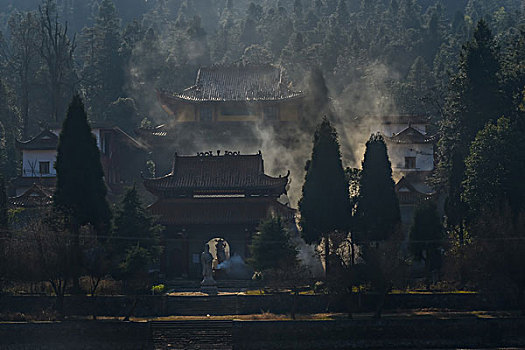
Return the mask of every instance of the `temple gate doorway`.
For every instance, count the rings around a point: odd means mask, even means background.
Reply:
[[[209,247],[211,255],[213,256],[212,266],[215,278],[219,278],[224,277],[224,271],[221,271],[221,267],[225,264],[224,263],[230,259],[230,246],[228,242],[222,238],[218,237],[210,240],[207,243]]]

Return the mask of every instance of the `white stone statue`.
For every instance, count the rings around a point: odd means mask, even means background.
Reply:
[[[201,254],[201,259],[202,271],[203,279],[201,283],[201,291],[203,287],[215,287],[217,282],[213,279],[212,270],[212,265],[213,257],[209,250],[209,245],[205,244],[204,250]]]

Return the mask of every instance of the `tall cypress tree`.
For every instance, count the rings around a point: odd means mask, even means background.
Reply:
[[[362,166],[360,181],[360,192],[357,201],[357,206],[355,216],[355,233],[354,237],[358,243],[363,243],[369,241],[375,241],[388,239],[399,227],[400,221],[400,211],[399,204],[394,187],[395,186],[392,176],[391,164],[388,157],[386,145],[382,136],[379,134],[372,134],[366,145],[366,149]]]
[[[325,257],[325,267],[328,275],[328,264],[330,253],[328,241],[331,234],[336,231],[344,232],[349,229],[351,213],[348,184],[342,165],[340,149],[336,131],[325,116],[317,129],[314,136],[312,156],[306,165],[306,173],[305,180],[302,190],[302,197],[298,204],[301,215],[300,223],[302,230],[303,237],[307,243],[319,242],[324,239]]]
[[[106,231],[109,227],[111,215],[110,209],[106,199],[107,189],[103,179],[104,175],[96,139],[87,120],[87,116],[80,96],[75,95],[69,107],[67,115],[60,132],[56,163],[57,181],[54,199],[55,206],[67,214],[74,230],[78,232],[79,227],[88,223],[93,225],[99,233]]]

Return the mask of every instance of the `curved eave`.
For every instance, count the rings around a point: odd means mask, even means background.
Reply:
[[[182,196],[203,195],[212,194],[229,195],[266,196],[268,195],[277,197],[286,193],[285,185],[277,185],[245,187],[225,187],[221,188],[199,187],[161,187],[144,183],[147,190],[158,197],[166,197],[164,198]]]
[[[175,99],[185,102],[189,103],[212,102],[247,102],[245,103],[254,102],[272,102],[289,101],[298,99],[303,97],[302,94],[287,96],[275,98],[246,98],[232,99],[210,98],[199,98],[188,96],[184,96],[178,95],[172,97]]]
[[[58,141],[54,143],[42,145],[43,144],[37,144],[38,141],[35,141],[35,139],[31,139],[33,140],[23,141],[15,140],[15,146],[17,149],[24,150],[56,150],[56,149],[58,145]]]
[[[202,102],[265,102],[288,101],[303,98],[305,93],[301,92],[294,92],[288,95],[274,98],[240,98],[236,99],[214,98],[201,98],[185,95],[184,91],[188,91],[196,87],[194,86],[189,88],[178,94],[174,94],[168,93],[164,91],[157,91],[158,99],[159,97],[161,103],[164,104],[171,102],[199,103]]]
[[[385,141],[389,143],[396,144],[431,144],[436,142],[436,138],[435,137],[431,137],[424,140],[398,140],[388,137],[384,137]]]
[[[435,142],[434,140],[416,141],[401,141],[385,140],[388,142],[394,144],[431,144]]]

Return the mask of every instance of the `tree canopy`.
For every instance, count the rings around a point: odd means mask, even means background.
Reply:
[[[444,232],[442,223],[438,213],[436,204],[430,200],[426,200],[415,209],[414,220],[409,232],[409,244],[410,250],[416,261],[424,261],[427,271],[431,271],[440,268],[441,258],[441,249],[443,246]]]
[[[111,235],[111,244],[114,253],[117,273],[124,273],[125,276],[129,277],[141,272],[147,271],[152,265],[157,262],[161,252],[160,241],[160,234],[163,229],[147,211],[144,207],[135,186],[127,190],[116,210],[113,231]]]
[[[257,271],[262,272],[271,269],[283,269],[292,268],[297,262],[297,252],[290,241],[289,233],[284,224],[281,218],[277,217],[271,217],[261,223],[258,228],[257,232],[252,239],[252,243],[249,248],[251,255],[247,262]]]
[[[386,144],[383,138],[380,134],[372,134],[367,143],[360,177],[359,192],[354,220],[355,239],[359,242],[364,242],[382,240],[389,238],[399,227],[400,223],[400,212],[399,203],[394,188],[394,182],[392,178],[392,173],[391,164],[388,157]]]
[[[110,223],[111,213],[106,197],[107,189],[104,180],[104,174],[100,159],[100,153],[97,145],[97,141],[91,130],[81,97],[76,94],[71,102],[59,136],[56,165],[57,181],[54,197],[54,203],[57,208],[69,215],[73,225],[80,226],[90,223],[100,232],[108,232]]]
[[[486,208],[503,208],[508,205],[515,215],[524,209],[525,185],[521,180],[525,171],[525,156],[522,152],[525,148],[525,133],[516,123],[505,117],[500,117],[496,124],[488,123],[477,135],[470,147],[470,152],[465,161],[466,165],[465,178],[463,185],[462,200],[466,202],[472,215],[480,215]]]
[[[299,203],[299,210],[301,214],[300,223],[304,239],[308,242],[317,242],[334,231],[345,231],[349,230],[351,212],[348,185],[342,165],[340,150],[336,131],[325,116],[315,131],[311,160],[307,161],[305,180],[302,190],[302,197]]]

